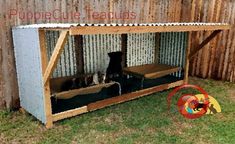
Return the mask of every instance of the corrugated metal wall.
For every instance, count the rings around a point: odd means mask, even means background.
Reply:
[[[111,34],[109,35],[87,35],[83,36],[83,40],[84,64],[84,69],[85,73],[94,73],[98,71],[102,72],[106,72],[107,66],[108,68],[109,60],[108,53],[111,52],[121,51],[121,35]]]
[[[155,33],[145,33],[141,34],[128,34],[127,37],[127,66],[135,66],[139,65],[148,64],[154,63],[155,57],[156,42],[155,41]]]
[[[121,35],[109,34],[111,35],[84,35],[83,38],[83,52],[84,66],[83,68],[85,73],[94,73],[99,71],[102,72],[106,72],[107,66],[108,68],[109,60],[108,53],[110,52],[121,51]],[[75,49],[75,41],[73,36],[69,36],[63,52],[60,58],[56,68],[53,73],[53,78],[58,77],[73,76],[77,74],[77,70],[78,68],[77,63],[77,59]],[[48,59],[50,59],[58,38],[59,38],[59,32],[57,31],[46,31],[47,41]]]
[[[159,58],[159,63],[161,64],[165,64],[173,66],[177,66],[182,68],[179,72],[172,74],[177,77],[182,77],[183,73],[183,69],[185,64],[185,54],[187,45],[188,33],[186,32],[177,32],[179,33],[173,32],[170,32],[166,33],[161,33],[160,35],[160,39]]]
[[[52,77],[59,77],[72,76],[77,74],[76,56],[75,49],[75,45],[74,38],[73,36],[69,36],[63,52],[62,53],[55,70],[54,71]],[[47,31],[46,34],[47,40],[47,44],[48,58],[49,60],[55,47],[57,41],[59,37],[59,32],[57,31]]]
[[[176,33],[172,32],[170,33],[159,33],[160,36],[158,41],[159,48],[158,52],[155,52],[156,48],[156,33],[128,34],[127,37],[127,51],[126,58],[127,66],[134,66],[147,64],[151,64],[155,62],[155,58],[158,58],[160,64],[164,64],[181,67],[183,71],[185,63],[185,52],[187,44],[187,32]],[[117,51],[121,51],[121,35],[110,34],[108,35],[83,35],[83,52],[84,66],[83,68],[85,73],[95,73],[99,71],[101,72],[105,72],[109,64],[109,60],[108,53]],[[65,48],[60,58],[56,68],[53,74],[53,77],[59,77],[72,76],[77,74],[77,71],[75,45],[74,36],[69,36],[68,40],[65,46]],[[48,59],[50,59],[58,38],[59,36],[59,32],[48,31],[46,34],[47,38]],[[172,75],[179,77],[183,76],[181,71]]]
[[[235,0],[24,0],[18,1],[4,0],[0,0],[0,68],[0,107],[3,107],[7,105],[7,107],[17,106],[18,100],[18,94],[16,76],[16,72],[14,58],[12,41],[11,26],[34,23],[57,22],[97,23],[140,23],[163,22],[228,22],[234,25],[233,30],[224,32],[219,35],[218,39],[213,40],[210,44],[191,61],[190,70],[190,74],[196,76],[207,78],[207,77],[235,82],[235,38],[234,34],[235,30],[234,22],[235,4]],[[78,19],[21,19],[17,16],[9,17],[10,9],[15,9],[22,12],[32,11],[33,12],[52,11],[58,8],[62,12],[80,12],[82,16]],[[90,7],[93,11],[114,12],[118,13],[128,11],[136,13],[136,18],[132,19],[126,19],[122,18],[118,19],[102,18],[104,19],[90,19],[86,14],[86,7]],[[208,33],[204,34],[193,34],[193,39],[192,47],[197,46]]]

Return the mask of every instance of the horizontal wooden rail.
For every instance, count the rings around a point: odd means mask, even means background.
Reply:
[[[205,31],[222,30],[226,30],[231,28],[231,26],[229,25],[202,25],[197,26],[193,25],[194,26],[102,26],[94,26],[74,27],[70,28],[70,35],[76,35],[95,34],[117,34],[136,33],[141,33],[160,32],[175,32],[194,31]]]
[[[71,117],[84,113],[88,112],[87,107],[88,106],[82,106],[84,107],[77,108],[75,109],[62,112],[61,113],[53,114],[52,118],[54,122],[60,120]]]
[[[65,111],[60,113],[54,114],[53,114],[52,118],[53,122],[61,120],[67,118],[75,116],[81,114],[99,109],[112,105],[128,101],[142,97],[148,95],[152,94],[156,92],[165,90],[178,86],[182,85],[185,82],[182,80],[177,81],[172,83],[164,84],[157,86],[149,88],[134,92],[118,96],[95,102],[82,107],[70,110]]]
[[[120,103],[127,101],[129,101],[138,98],[161,91],[165,90],[178,86],[182,85],[185,82],[182,80],[179,81],[167,84],[164,84],[150,88],[141,90],[139,91],[126,94],[123,94],[123,95],[110,98],[96,102],[89,104],[88,105],[88,111],[91,111],[103,108],[107,106],[108,106]]]

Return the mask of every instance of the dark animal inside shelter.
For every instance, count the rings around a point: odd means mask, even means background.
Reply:
[[[110,58],[108,67],[106,73],[106,77],[108,80],[112,80],[112,78],[119,77],[123,76],[122,75],[122,52],[110,52],[112,53],[108,53],[109,57]]]

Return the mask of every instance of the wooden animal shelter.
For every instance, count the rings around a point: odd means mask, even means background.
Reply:
[[[49,128],[53,126],[53,122],[102,108],[108,106],[131,100],[157,92],[178,86],[188,82],[188,78],[189,60],[201,49],[222,31],[230,29],[230,25],[223,23],[151,23],[147,24],[40,24],[20,26],[13,28],[13,34],[15,55],[21,107],[34,116]],[[90,75],[94,76],[99,71],[105,72],[110,62],[109,53],[121,52],[121,64],[122,74],[116,80],[88,85],[66,90],[61,90],[62,85],[67,81],[71,81],[75,78],[81,78],[77,81],[82,81]],[[211,33],[201,44],[190,50],[191,31],[211,31]]]

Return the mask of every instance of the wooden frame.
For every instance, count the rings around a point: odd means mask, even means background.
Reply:
[[[218,30],[222,30],[229,29],[232,27],[229,25],[214,25],[216,26],[208,25],[203,25],[199,26],[193,25],[186,26],[188,25],[182,26],[120,26],[112,27],[114,26],[100,27],[95,26],[81,27],[73,27],[69,29],[70,36],[71,35],[76,35],[83,34],[81,35],[88,34],[116,34],[135,33],[145,33],[164,32],[180,32],[193,31]]]
[[[200,44],[193,50],[195,51],[190,52],[189,57],[191,60],[199,51],[200,50],[214,38],[223,30],[216,30],[214,31]]]
[[[50,96],[51,96],[50,87],[50,83],[48,82],[44,85],[44,89],[45,105],[46,121],[46,126],[47,128],[51,128],[53,126],[52,113],[52,108]],[[39,34],[40,48],[41,56],[42,68],[42,72],[45,73],[48,63],[47,55],[46,42],[46,38],[45,31],[43,30],[39,30]]]
[[[75,97],[73,96],[88,94],[97,93],[101,91],[103,87],[104,88],[107,88],[111,86],[116,84],[120,86],[120,84],[116,82],[110,82],[108,83],[100,84],[87,87],[83,88],[75,89],[71,90],[58,93],[52,94],[55,95],[55,98],[63,99],[67,99]],[[121,87],[119,87],[119,94],[121,94]]]
[[[44,90],[46,117],[47,122],[45,127],[50,128],[53,126],[53,122],[66,118],[75,116],[84,113],[102,108],[111,105],[120,103],[138,98],[147,95],[160,91],[179,86],[183,84],[188,82],[189,61],[191,57],[192,57],[220,32],[223,30],[227,30],[232,26],[228,25],[203,25],[195,26],[189,25],[191,26],[120,26],[112,27],[108,26],[106,27],[88,26],[82,27],[60,28],[40,28],[39,30],[40,46],[42,67],[44,83]],[[156,32],[154,33],[163,32],[189,32],[188,39],[188,43],[185,60],[186,60],[185,67],[185,72],[184,79],[172,83],[164,84],[149,88],[130,93],[99,101],[92,103],[82,107],[70,110],[55,114],[52,114],[51,101],[50,99],[51,95],[50,88],[50,82],[49,80],[52,73],[62,52],[67,39],[69,35],[74,35],[97,34],[118,34],[137,33],[141,33]],[[61,31],[61,33],[54,50],[51,57],[49,61],[47,59],[45,32],[45,30]],[[191,31],[203,31],[208,30],[215,31],[207,38],[192,52],[190,52],[191,42]],[[124,34],[121,39],[126,40],[126,36]],[[126,49],[126,45],[122,46],[123,51]],[[125,44],[125,42],[122,43]]]

